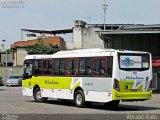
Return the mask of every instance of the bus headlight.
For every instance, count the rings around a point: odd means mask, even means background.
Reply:
[[[114,79],[114,83],[113,88],[117,90],[118,91],[120,91],[119,81],[116,79]]]

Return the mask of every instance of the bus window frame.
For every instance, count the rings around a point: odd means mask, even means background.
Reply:
[[[92,58],[93,63],[92,66],[92,76],[95,77],[106,77],[107,73],[107,64],[108,66],[107,61],[107,57],[106,56],[104,57],[96,57]],[[94,74],[95,60],[102,60],[100,59],[105,60],[105,74],[103,75],[96,75]]]
[[[93,59],[92,61],[93,57],[82,57],[80,59],[79,57],[79,62],[78,66],[79,64],[78,72],[79,74],[80,66],[80,61],[85,60],[86,64],[85,65],[85,74],[84,75],[78,74],[79,77],[92,77],[93,65]],[[88,61],[91,60],[91,74],[87,75],[86,72],[87,68],[86,67],[87,61]]]
[[[67,58],[65,59],[64,70],[65,70],[64,76],[67,76],[67,77],[76,77],[76,76],[79,76],[79,71],[78,70],[79,70],[79,58]],[[77,60],[78,63],[77,63],[77,67],[76,68],[77,69],[77,74],[76,75],[71,74],[71,75],[68,75],[66,74],[66,61],[68,61],[68,60]],[[72,68],[72,71],[73,71],[73,68]],[[72,67],[74,67],[72,66]]]
[[[42,76],[42,72],[43,68],[42,69],[43,64],[43,59],[33,59],[33,64],[34,62],[33,66],[35,63],[36,62],[41,62],[41,70],[42,68],[41,73],[39,74],[35,74],[35,65],[33,68],[33,76]],[[38,69],[39,71],[39,66],[40,64],[38,64]]]
[[[54,59],[42,59],[42,76],[53,76],[54,74],[54,69],[53,71],[54,67],[53,69],[54,65]],[[44,74],[44,64],[43,63],[44,61],[48,61],[46,62],[52,61],[52,74]],[[48,68],[48,70],[49,70],[49,69]]]
[[[64,77],[65,75],[65,59],[64,58],[60,59],[62,58],[57,58],[53,59],[53,76],[60,76]],[[55,74],[55,70],[54,72],[55,68],[55,62],[58,61],[59,62],[58,67],[58,74]],[[61,72],[60,69],[60,65],[62,62],[63,60],[64,64],[63,62],[64,66],[63,64],[64,74],[63,75],[59,73]]]
[[[60,60],[62,59],[54,59],[53,64],[53,76],[59,76],[60,70]],[[55,74],[55,70],[54,72],[55,68],[55,62],[58,61],[59,61],[58,68],[58,74]]]
[[[59,66],[59,76],[65,76],[65,59],[61,58],[63,59],[60,59]],[[60,70],[62,62],[63,60],[63,67],[62,67],[64,71],[64,74],[61,74],[61,70]]]

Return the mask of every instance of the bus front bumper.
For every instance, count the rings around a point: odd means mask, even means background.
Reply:
[[[129,92],[123,93],[118,91],[114,89],[112,91],[112,100],[116,100],[129,101],[138,101],[147,100],[152,98],[152,90],[151,90],[147,92]]]

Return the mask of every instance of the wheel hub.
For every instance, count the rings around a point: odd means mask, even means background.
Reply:
[[[40,100],[42,99],[41,92],[39,90],[36,95],[36,97],[39,101]]]
[[[79,106],[82,102],[82,98],[81,94],[78,94],[76,98],[76,101]]]

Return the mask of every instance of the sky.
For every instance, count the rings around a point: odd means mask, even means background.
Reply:
[[[0,44],[2,44],[2,40],[5,39],[7,48],[12,44],[17,41],[21,41],[21,29],[32,29],[49,30],[66,29],[71,29],[74,25],[74,20],[81,20],[89,22],[88,16],[90,19],[90,24],[103,24],[103,13],[102,4],[104,4],[104,0],[0,0]],[[108,6],[106,16],[107,16],[106,23],[113,24],[160,24],[160,0],[107,0]]]

